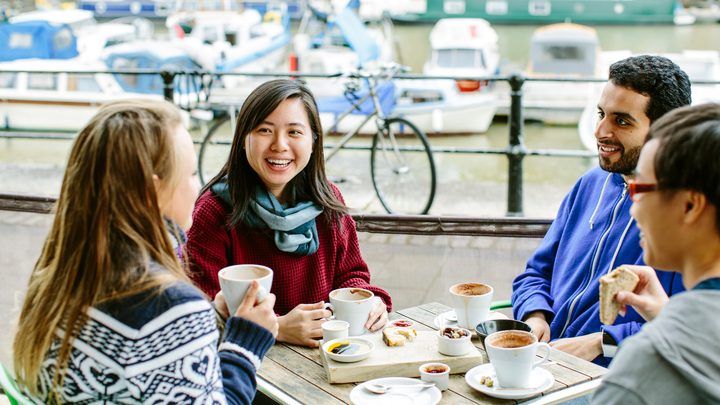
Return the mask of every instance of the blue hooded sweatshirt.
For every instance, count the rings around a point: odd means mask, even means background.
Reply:
[[[638,332],[645,320],[633,309],[629,307],[626,316],[618,316],[613,326],[602,326],[599,317],[599,278],[620,265],[627,264],[644,264],[642,250],[639,244],[639,231],[630,213],[631,202],[625,181],[620,174],[607,172],[598,167],[583,175],[563,201],[556,217],[539,247],[527,263],[526,270],[513,281],[512,305],[515,318],[522,320],[533,311],[544,311],[550,325],[551,340],[581,336],[604,330],[613,337],[618,344],[625,338]],[[666,292],[670,295],[684,290],[680,273],[657,271]],[[608,365],[611,359],[600,356],[594,362],[601,365]]]

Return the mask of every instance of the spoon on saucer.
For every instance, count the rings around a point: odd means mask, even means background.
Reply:
[[[423,389],[433,387],[436,385],[433,383],[411,384],[388,385],[372,383],[374,384],[365,383],[367,384],[362,385],[369,391],[376,394],[383,394],[395,389],[402,388],[418,388]]]

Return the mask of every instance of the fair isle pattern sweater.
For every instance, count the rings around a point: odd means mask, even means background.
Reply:
[[[271,333],[258,325],[235,316],[228,320],[225,337],[218,352],[217,343],[219,337],[214,310],[197,289],[185,283],[176,283],[159,294],[143,294],[103,305],[88,311],[88,319],[73,343],[71,356],[61,390],[61,401],[81,404],[98,403],[251,403],[255,392],[255,373],[264,354],[275,343]],[[56,368],[56,361],[63,331],[58,330],[54,341],[46,357],[40,374],[39,395],[32,400],[47,404]]]

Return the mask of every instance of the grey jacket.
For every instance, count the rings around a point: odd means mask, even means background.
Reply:
[[[640,333],[623,342],[601,386],[592,398],[592,404],[720,404],[720,298],[720,290],[692,290],[674,296],[658,317],[644,326]]]

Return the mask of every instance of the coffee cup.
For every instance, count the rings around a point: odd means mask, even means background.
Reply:
[[[265,298],[271,289],[273,277],[273,271],[269,268],[265,266],[252,264],[243,264],[241,265],[234,265],[223,268],[218,273],[219,282],[231,316],[235,315],[239,306],[243,299],[252,281],[257,280],[260,285],[257,302],[262,302]]]
[[[447,389],[449,385],[449,381],[450,367],[443,363],[425,363],[419,367],[420,377],[422,381],[433,383],[439,390],[443,391]]]
[[[323,337],[323,341],[327,342],[331,340],[347,337],[349,332],[349,323],[345,321],[341,320],[327,320],[322,325]]]
[[[374,295],[372,291],[360,288],[343,288],[334,290],[330,293],[329,298],[332,310],[334,314],[334,319],[349,322],[349,336],[357,336],[363,334],[365,330],[364,325],[367,321],[374,302]]]
[[[458,326],[472,330],[480,323],[484,321],[488,318],[493,295],[493,288],[487,284],[467,282],[453,285],[449,290],[451,297],[452,306],[456,314]]]
[[[528,331],[508,330],[491,333],[485,340],[485,347],[489,358],[495,370],[499,386],[503,388],[529,388],[531,372],[536,367],[546,362],[550,353],[550,346],[546,343],[538,341],[536,336]],[[542,358],[536,360],[536,355],[539,347],[544,347],[547,351]]]

